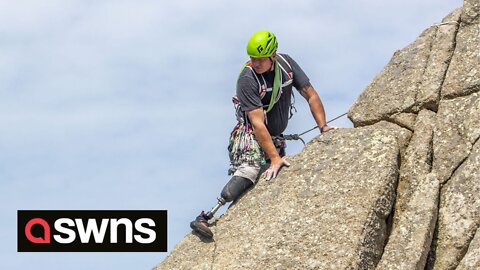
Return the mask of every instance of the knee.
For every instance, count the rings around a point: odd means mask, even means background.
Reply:
[[[226,202],[234,201],[235,200],[246,191],[249,187],[253,185],[252,181],[246,178],[238,176],[233,176],[229,182],[225,185],[221,193],[221,197],[225,199]]]

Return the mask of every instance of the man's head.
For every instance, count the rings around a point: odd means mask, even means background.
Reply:
[[[250,39],[247,45],[247,52],[251,59],[254,70],[258,73],[263,73],[273,69],[273,63],[275,59],[276,55],[276,51],[278,47],[278,43],[276,38],[274,34],[266,30],[262,30],[253,34]]]

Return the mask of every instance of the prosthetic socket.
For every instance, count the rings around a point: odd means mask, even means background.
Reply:
[[[204,217],[208,219],[212,218],[219,208],[229,202],[237,200],[249,187],[253,185],[252,181],[246,178],[238,176],[233,176],[230,180],[224,187],[221,193],[221,197],[217,198],[218,202],[210,211],[206,213]]]

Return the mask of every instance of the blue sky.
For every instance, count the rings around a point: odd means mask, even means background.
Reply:
[[[16,253],[16,210],[134,210],[167,209],[169,216],[169,250],[190,231],[188,224],[202,209],[210,210],[227,178],[228,156],[226,150],[228,135],[235,123],[231,99],[239,69],[246,59],[245,47],[250,34],[261,29],[269,29],[278,36],[279,51],[290,54],[304,69],[323,100],[329,119],[346,112],[360,93],[389,60],[394,51],[408,45],[426,28],[437,22],[463,3],[459,0],[331,1],[228,1],[158,1],[148,0],[128,1],[0,0],[0,214],[0,268],[5,269],[144,269],[150,269],[164,258],[167,253]],[[291,121],[287,133],[298,133],[315,126],[305,101],[297,94],[297,113]],[[289,155],[301,151],[302,143],[292,141],[287,148]],[[334,124],[341,127],[352,127],[345,117]],[[317,134],[309,134],[304,138],[308,140]]]

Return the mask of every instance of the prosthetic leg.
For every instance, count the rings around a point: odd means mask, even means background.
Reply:
[[[209,212],[205,213],[203,210],[195,220],[190,223],[190,226],[194,231],[207,238],[212,238],[213,234],[208,227],[208,222],[220,208],[222,206],[229,202],[233,201],[239,198],[247,189],[253,185],[252,181],[246,178],[238,176],[233,176],[230,180],[224,187],[220,195],[220,198],[217,198],[217,203]]]

